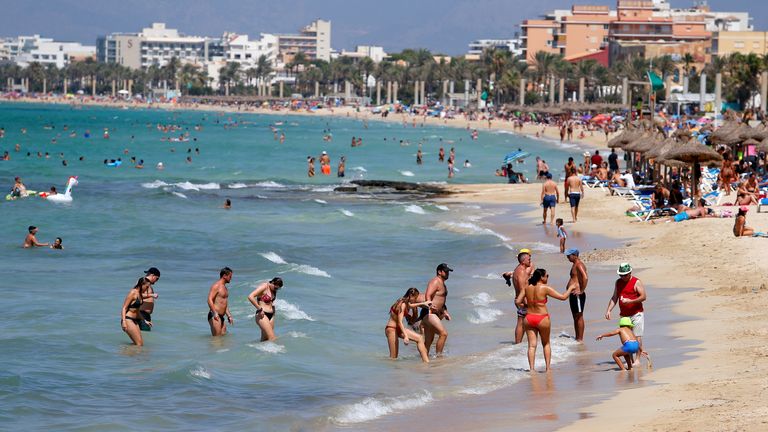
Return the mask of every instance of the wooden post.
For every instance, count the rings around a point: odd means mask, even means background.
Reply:
[[[419,85],[419,81],[414,81],[414,100],[413,104],[416,105],[420,104],[419,103],[419,91],[420,87]]]
[[[521,77],[520,81],[519,92],[519,105],[524,106],[525,104],[526,83],[526,79]]]
[[[315,81],[315,98],[319,98],[320,96],[320,85],[319,81]]]
[[[42,93],[45,94],[47,93],[47,78],[45,77],[43,77],[43,89]]]
[[[631,109],[629,98],[629,89],[628,78],[623,76],[622,81],[622,105],[628,106]]]
[[[578,100],[580,103],[584,103],[585,99],[585,79],[586,78],[582,77],[579,80],[579,87]]]
[[[482,98],[481,100],[482,94],[482,79],[478,78],[476,83],[477,101],[477,108],[479,111]]]
[[[116,84],[117,86],[116,80],[113,79],[111,83],[112,85],[112,97],[114,98],[116,95]]]
[[[92,96],[95,97],[96,95],[96,77],[93,75],[91,75],[90,78],[91,84]]]
[[[565,99],[565,79],[561,78],[559,81],[559,104],[561,105],[564,103]]]

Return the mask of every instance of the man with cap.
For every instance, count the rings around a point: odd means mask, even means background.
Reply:
[[[644,314],[643,303],[646,299],[646,291],[641,281],[632,275],[632,266],[628,263],[621,263],[617,271],[619,278],[616,282],[614,292],[609,302],[605,315],[606,320],[611,320],[611,311],[617,303],[620,310],[620,316],[630,318],[634,326],[633,330],[638,340],[640,349],[639,353],[644,354],[642,337],[644,332]],[[635,362],[639,364],[639,357]]]
[[[573,287],[569,299],[570,308],[573,317],[575,332],[575,337],[577,341],[582,342],[584,338],[585,324],[583,316],[586,297],[585,291],[588,283],[588,276],[586,267],[579,257],[580,253],[578,249],[572,248],[565,251],[568,261],[572,263],[569,280],[567,284],[567,288]]]
[[[519,296],[521,291],[527,286],[528,280],[535,269],[531,261],[531,251],[528,249],[521,249],[518,254],[517,258],[519,265],[511,272],[506,272],[502,274],[508,286],[514,284],[515,298]],[[515,329],[515,344],[521,343],[524,335],[524,321],[527,311],[526,306],[521,307],[517,307],[517,321]]]
[[[151,331],[152,325],[153,327],[151,316],[154,310],[154,303],[158,295],[154,290],[154,285],[160,277],[160,272],[158,268],[154,267],[151,267],[145,271],[145,276],[150,283],[150,286],[148,291],[149,295],[148,297],[144,298],[139,310],[142,317],[139,326],[142,331]]]
[[[426,315],[422,320],[422,324],[424,332],[426,349],[428,354],[435,335],[438,335],[435,352],[438,356],[442,354],[448,335],[447,331],[441,322],[443,317],[450,321],[450,315],[448,315],[446,303],[447,295],[447,289],[445,282],[453,270],[445,263],[440,263],[436,269],[436,275],[428,284],[425,294],[425,301],[431,302],[431,306],[426,310]]]

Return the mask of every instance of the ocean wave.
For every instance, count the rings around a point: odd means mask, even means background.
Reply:
[[[294,271],[314,276],[318,276],[322,277],[331,278],[331,275],[324,271],[315,267],[309,265],[303,264],[292,264],[292,271]]]
[[[314,192],[322,193],[323,192],[333,192],[335,188],[335,186],[331,185],[329,186],[325,186],[312,188],[311,191]]]
[[[351,424],[365,422],[396,412],[406,410],[418,408],[426,405],[434,400],[432,394],[428,391],[424,391],[414,394],[395,397],[375,398],[370,397],[354,404],[342,407],[337,415],[331,418],[332,421],[339,424]]]
[[[497,309],[480,307],[474,310],[472,314],[468,318],[468,322],[475,324],[484,324],[496,321],[499,317],[503,315],[502,311]]]
[[[274,252],[270,251],[270,252],[263,253],[259,253],[259,256],[260,255],[266,259],[276,264],[287,264],[287,263],[281,256]]]
[[[527,247],[533,249],[534,251],[538,251],[544,253],[560,253],[559,245],[549,243],[541,242],[536,242],[529,246],[522,246]]]
[[[367,170],[362,166],[359,166],[351,168],[352,171],[367,172]]]
[[[339,211],[346,216],[350,217],[354,217],[355,215],[354,213],[348,210],[344,209],[340,209]]]
[[[266,342],[252,343],[246,345],[266,353],[273,354],[285,353],[285,347],[281,345],[275,343],[271,341],[264,341]]]
[[[226,186],[230,189],[236,189],[247,188],[248,186],[244,183],[233,183]]]
[[[398,172],[402,175],[408,177],[412,177],[416,175],[411,171],[405,170],[404,170],[399,170]]]
[[[175,183],[172,185],[181,189],[186,190],[192,190],[196,191],[203,190],[215,190],[220,189],[220,185],[217,183],[210,182],[212,183],[197,184],[186,181],[184,182]]]
[[[466,297],[469,298],[471,303],[475,306],[482,306],[487,307],[492,303],[498,301],[489,294],[485,292],[481,292],[472,296]]]
[[[263,181],[253,184],[252,186],[256,187],[267,188],[283,188],[287,187],[287,186],[277,182],[271,181]]]
[[[210,380],[211,378],[211,374],[204,367],[200,366],[197,367],[189,371],[190,375],[194,376],[195,377],[202,378]]]
[[[188,197],[182,193],[174,191],[173,190],[172,194],[179,197],[184,199],[188,199]]]
[[[151,189],[155,189],[160,188],[165,186],[169,186],[169,184],[160,180],[155,180],[155,181],[147,183],[142,183],[141,186],[145,188]]]
[[[435,208],[445,211],[449,211],[450,210],[449,207],[442,205],[435,205]]]
[[[291,331],[287,333],[287,336],[295,338],[308,338],[308,335],[302,332],[292,331]]]
[[[275,307],[277,310],[279,315],[289,320],[300,320],[315,321],[312,317],[305,312],[301,310],[298,306],[294,305],[283,299],[275,299]],[[297,337],[302,337],[300,336],[294,336]]]
[[[426,214],[425,210],[421,207],[417,205],[413,204],[415,205],[409,205],[405,207],[405,211],[408,212],[422,215]]]
[[[319,204],[323,204],[323,205],[327,204],[327,201],[319,199],[314,199],[314,203],[315,202]]]
[[[484,276],[480,275],[473,275],[472,278],[479,279],[495,280],[502,279],[502,277],[497,273],[488,273],[488,274]]]
[[[472,222],[461,222],[441,221],[432,228],[434,229],[448,231],[460,234],[475,235],[491,235],[500,239],[505,242],[510,240],[509,238],[488,228],[484,228]]]

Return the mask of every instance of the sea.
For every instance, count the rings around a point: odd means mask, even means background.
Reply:
[[[2,312],[0,322],[0,429],[103,431],[146,430],[391,430],[399,416],[417,417],[431,406],[487,396],[530,378],[524,346],[512,345],[514,321],[513,295],[499,274],[513,268],[518,249],[531,248],[538,262],[552,262],[566,269],[553,236],[541,236],[533,221],[507,222],[530,207],[445,203],[389,192],[337,192],[333,189],[354,179],[391,180],[426,183],[506,183],[506,179],[493,175],[507,153],[521,149],[534,155],[516,168],[532,178],[537,154],[555,168],[585,150],[574,144],[538,141],[513,134],[480,130],[476,141],[466,129],[347,118],[0,103],[1,151],[8,151],[12,159],[0,162],[0,177],[9,190],[18,175],[30,190],[64,189],[69,176],[78,176],[68,204],[53,203],[36,197],[0,202],[0,231]],[[449,335],[445,356],[424,366],[414,346],[401,347],[400,360],[389,360],[384,330],[390,305],[411,286],[423,291],[442,261],[454,268],[448,281]],[[151,265],[161,270],[152,331],[144,333],[145,347],[135,348],[120,328],[120,310],[124,296]],[[247,295],[256,285],[278,275],[286,282],[276,301],[276,342],[262,342]],[[229,302],[234,319],[227,336],[212,339],[206,319],[208,291],[224,265],[234,269]],[[552,306],[562,314],[553,331],[553,365],[567,365],[583,349],[572,338],[566,304]],[[61,236],[64,250],[20,248],[29,224],[39,227],[38,240],[48,243]],[[325,150],[332,159],[333,175],[307,177],[307,156],[318,157]],[[449,179],[446,163],[437,162],[439,148],[456,149],[456,176]],[[335,168],[341,155],[346,157],[347,177],[337,178]],[[416,165],[415,154],[421,145],[425,164]],[[362,137],[362,146],[350,147],[351,137]],[[175,125],[174,132],[162,132],[156,125]],[[120,158],[123,165],[114,168],[103,163]],[[145,161],[138,170],[130,157]],[[230,210],[222,208],[226,198],[233,202]]]

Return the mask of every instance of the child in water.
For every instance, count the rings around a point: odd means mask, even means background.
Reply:
[[[639,344],[632,330],[634,326],[630,317],[622,317],[619,321],[619,328],[613,331],[601,335],[596,338],[598,341],[605,337],[619,335],[623,345],[611,354],[614,360],[621,370],[631,370],[633,362],[632,355],[635,354],[639,354]],[[626,364],[626,369],[620,358],[624,357]]]
[[[563,227],[563,218],[557,218],[555,222],[557,230],[557,236],[560,240],[559,239],[560,247],[560,252],[563,253],[565,252],[565,245],[567,237],[567,231]]]

